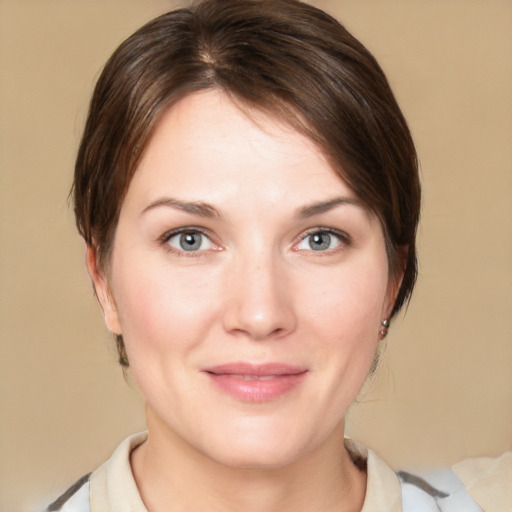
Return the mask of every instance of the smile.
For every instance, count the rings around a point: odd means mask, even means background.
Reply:
[[[209,368],[202,370],[214,385],[216,389],[238,401],[247,402],[265,402],[272,401],[297,389],[308,373],[308,369],[279,363],[273,363],[261,365],[254,365],[247,363],[233,363]]]
[[[273,375],[265,376],[245,375],[231,375],[232,378],[235,378],[243,380],[250,381],[256,380],[261,381],[271,380],[281,377],[279,376]]]

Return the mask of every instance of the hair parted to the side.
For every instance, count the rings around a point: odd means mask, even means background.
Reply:
[[[77,227],[87,244],[97,252],[100,267],[106,272],[122,203],[141,156],[159,119],[170,106],[191,93],[216,88],[227,94],[243,109],[263,111],[309,136],[324,153],[333,167],[365,205],[378,216],[383,226],[391,276],[404,274],[392,314],[396,314],[411,295],[417,275],[415,238],[420,208],[420,188],[416,153],[409,130],[382,70],[370,52],[336,20],[317,8],[294,0],[200,0],[188,7],[167,13],[146,24],[120,45],[106,64],[96,85],[76,162],[73,195]],[[118,335],[117,344],[121,365],[128,365],[123,339]],[[406,253],[406,261],[399,255]]]

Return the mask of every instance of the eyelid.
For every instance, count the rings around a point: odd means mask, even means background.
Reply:
[[[216,243],[213,239],[212,233],[207,229],[196,226],[186,226],[169,230],[159,237],[158,241],[161,245],[165,246],[167,250],[181,256],[194,257],[210,251],[217,251],[222,249],[220,245]],[[211,248],[194,251],[189,251],[181,250],[169,244],[169,240],[176,236],[183,234],[184,233],[198,233],[207,238],[213,246]]]
[[[197,232],[202,234],[210,238],[208,232],[203,228],[198,227],[194,226],[183,226],[185,227],[175,228],[165,232],[159,238],[160,241],[164,243],[174,236],[184,233],[192,233]]]
[[[314,234],[321,233],[326,233],[337,238],[340,242],[340,245],[342,249],[351,245],[352,243],[352,239],[350,235],[344,231],[330,227],[319,226],[309,229],[300,235],[293,245],[293,250],[298,251],[307,250],[305,249],[298,249],[297,245],[308,237]],[[341,248],[337,246],[336,248],[328,250],[322,251],[315,251],[312,249],[309,250],[312,252],[317,252],[318,255],[336,252]]]

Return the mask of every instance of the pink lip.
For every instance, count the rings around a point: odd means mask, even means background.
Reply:
[[[220,390],[230,395],[235,399],[246,402],[264,402],[274,400],[291,391],[299,385],[307,374],[307,369],[291,365],[279,363],[272,363],[257,365],[241,362],[236,362],[207,368],[202,370]]]

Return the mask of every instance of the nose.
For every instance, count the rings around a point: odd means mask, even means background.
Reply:
[[[228,271],[226,282],[225,297],[226,301],[223,316],[224,329],[232,334],[254,340],[278,339],[284,337],[295,329],[297,324],[297,318],[295,312],[293,294],[284,264],[279,264],[278,258],[274,258],[269,255],[261,255],[257,257],[240,257]]]

